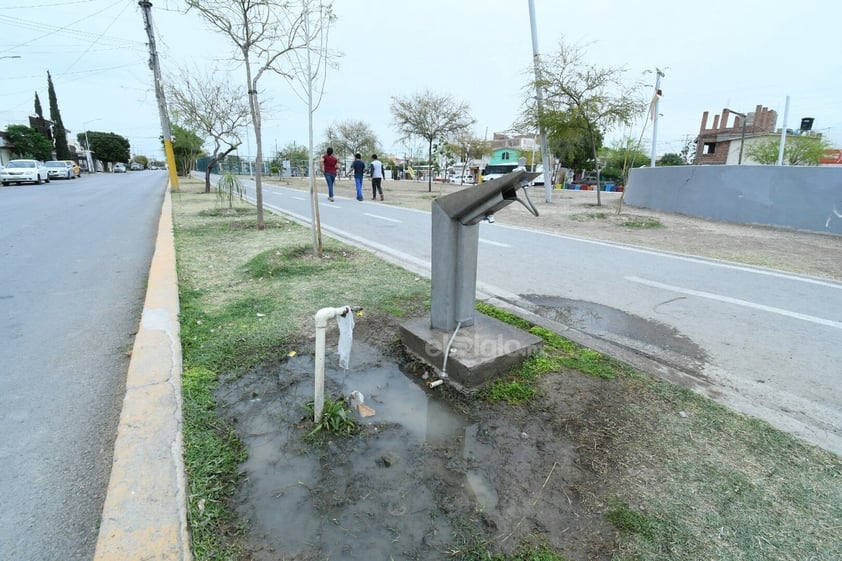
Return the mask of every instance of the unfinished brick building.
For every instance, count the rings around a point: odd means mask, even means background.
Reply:
[[[745,131],[743,131],[743,118],[739,115],[734,114],[734,123],[728,127],[732,112],[728,109],[723,109],[721,115],[714,116],[712,128],[708,129],[707,124],[709,112],[705,111],[702,117],[701,125],[697,141],[695,164],[723,165],[727,163],[731,144],[739,146],[744,133],[746,138],[774,133],[777,119],[777,112],[757,104],[755,111],[746,114],[745,125]]]

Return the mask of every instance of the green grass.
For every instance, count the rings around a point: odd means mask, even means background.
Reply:
[[[602,475],[606,519],[622,533],[617,561],[694,561],[700,559],[752,561],[787,561],[793,559],[823,561],[842,560],[842,458],[805,443],[760,421],[734,412],[687,389],[647,376],[618,362],[488,305],[478,304],[477,310],[528,330],[544,339],[544,349],[531,357],[505,379],[491,385],[483,394],[486,398],[518,405],[536,397],[532,384],[541,376],[567,371],[573,376],[590,375],[615,386],[615,406],[597,412],[599,416],[582,420],[585,428],[575,437],[582,453]]]
[[[537,326],[510,313],[479,301],[475,308],[480,312],[536,335],[545,341],[543,349],[536,352],[502,379],[494,382],[483,392],[484,397],[492,401],[504,401],[514,404],[523,403],[535,396],[534,381],[542,375],[567,369],[579,371],[598,378],[613,379],[622,374],[632,374],[633,369],[605,355],[579,345],[544,328]]]
[[[578,213],[570,215],[570,219],[576,221],[583,222],[593,220],[599,220],[606,219],[610,216],[610,212],[588,212],[586,213]]]
[[[311,230],[266,212],[266,230],[257,230],[255,208],[236,206],[232,212],[214,207],[215,198],[199,193],[202,183],[187,180],[173,197],[174,229],[179,285],[183,378],[185,461],[190,491],[188,508],[194,558],[198,561],[234,561],[243,557],[236,544],[241,530],[229,504],[240,481],[239,465],[245,458],[246,451],[233,430],[219,418],[213,396],[220,373],[236,374],[264,363],[279,360],[314,336],[314,312],[326,305],[362,304],[366,314],[409,315],[429,307],[430,282],[380,259],[328,239],[324,244],[324,259],[313,258]],[[349,427],[332,416],[323,417],[330,428],[346,432]]]
[[[663,224],[656,218],[629,218],[624,220],[622,224],[625,227],[635,229],[653,229],[662,228]]]
[[[565,376],[574,384],[578,376],[611,395],[610,406],[593,410],[571,437],[584,469],[593,469],[597,483],[584,491],[595,497],[593,506],[622,536],[613,561],[694,561],[700,559],[748,561],[842,560],[842,460],[759,421],[740,415],[686,389],[653,378],[503,311],[481,303],[477,310],[542,337],[545,347],[504,378],[486,389],[484,397],[513,404],[528,404],[536,399],[536,385],[544,375]],[[324,262],[311,258],[311,231],[268,213],[266,230],[256,230],[254,208],[238,208],[234,214],[213,210],[213,197],[191,193],[189,181],[173,199],[181,306],[181,330],[184,366],[184,422],[185,456],[189,486],[189,518],[196,561],[232,561],[243,558],[236,545],[241,529],[228,504],[240,481],[239,465],[246,453],[233,431],[219,419],[213,397],[220,373],[232,374],[282,357],[312,338],[313,313],[325,305],[359,304],[367,314],[411,315],[429,307],[430,282],[380,260],[373,255],[326,240]],[[557,554],[544,548],[525,549],[508,558],[496,554],[476,533],[477,521],[454,539],[453,558],[465,560],[520,561],[562,561]]]
[[[344,399],[340,398],[337,399],[325,398],[321,415],[319,420],[315,425],[311,432],[306,436],[319,442],[325,435],[331,435],[350,436],[359,432],[360,426],[358,422],[351,416],[352,411]],[[315,410],[314,402],[311,401],[304,405],[305,410],[313,417]]]
[[[237,560],[240,553],[236,545],[237,523],[228,506],[228,501],[238,487],[238,465],[246,459],[246,450],[231,428],[222,423],[216,414],[216,403],[212,395],[218,378],[212,371],[200,367],[183,369],[183,400],[185,464],[188,475],[189,489],[188,503],[193,552],[196,559]]]

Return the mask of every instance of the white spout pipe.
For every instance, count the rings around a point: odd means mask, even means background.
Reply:
[[[325,332],[329,319],[351,312],[351,308],[347,305],[342,307],[329,307],[320,309],[315,315],[316,336],[315,359],[315,381],[314,404],[314,422],[318,423],[322,414],[324,403],[324,376],[325,354]]]

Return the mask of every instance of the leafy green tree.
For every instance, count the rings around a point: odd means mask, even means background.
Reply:
[[[148,158],[144,155],[135,155],[132,159],[132,161],[139,163],[145,168],[147,168],[149,163],[149,162]]]
[[[570,124],[582,124],[594,161],[598,164],[599,143],[604,134],[616,126],[629,124],[644,111],[646,105],[640,97],[637,84],[628,87],[623,81],[624,67],[608,67],[602,68],[586,63],[582,51],[565,43],[562,38],[557,53],[541,59],[538,64],[541,78],[538,84],[544,92],[545,104],[543,113],[539,115],[533,97],[529,96],[526,101],[526,116],[533,129],[551,131],[550,126],[563,122]],[[601,205],[600,191],[596,189],[597,204]],[[557,113],[564,113],[564,119],[558,120]],[[597,181],[600,171],[596,164]]]
[[[637,146],[631,138],[627,138],[623,141],[619,141],[609,148],[604,148],[600,153],[600,160],[603,166],[602,175],[607,179],[618,181],[625,183],[628,176],[628,170],[634,167],[638,167],[649,162],[650,158],[646,153]]]
[[[195,132],[177,124],[173,124],[172,128],[173,136],[173,149],[176,162],[176,166],[178,175],[186,176],[194,166],[195,162],[204,152],[203,148],[204,140]]]
[[[7,128],[7,134],[14,158],[24,158],[42,160],[49,160],[52,156],[52,146],[49,140],[36,130],[30,127],[23,125],[9,125]]]
[[[547,137],[548,148],[565,166],[575,170],[585,170],[596,169],[592,148],[594,144],[600,149],[603,143],[603,134],[599,131],[594,131],[594,138],[592,139],[587,123],[582,117],[570,112],[544,112],[545,133]]]
[[[794,135],[786,137],[783,160],[787,165],[818,165],[826,150],[831,148],[831,144],[820,135]],[[746,147],[746,153],[748,157],[763,165],[772,165],[777,163],[779,152],[780,140],[776,138],[769,138]]]
[[[685,165],[685,161],[683,157],[679,154],[675,153],[665,153],[660,159],[657,163],[661,166],[678,166]]]
[[[112,132],[86,131],[77,134],[77,141],[87,149],[91,150],[94,159],[100,160],[104,162],[128,162],[130,158],[130,142],[125,138]],[[86,140],[90,142],[90,146],[87,146]]]
[[[271,166],[279,169],[283,169],[283,161],[288,160],[290,163],[291,172],[298,176],[303,176],[308,170],[308,149],[306,145],[293,142],[279,150],[271,160]]]
[[[62,119],[58,105],[57,98],[53,82],[49,70],[48,73],[48,90],[50,109],[50,118],[54,123],[53,134],[54,143],[56,154],[56,159],[61,160],[67,160],[72,159],[72,155],[69,149],[67,139],[67,133],[62,121]]]
[[[446,95],[436,95],[429,90],[406,98],[392,97],[391,110],[395,126],[404,139],[412,137],[419,137],[425,139],[428,145],[428,161],[433,162],[433,143],[437,140],[443,143],[474,124],[475,120],[469,115],[469,106],[465,103],[461,103]],[[432,174],[428,174],[428,191],[432,192]]]

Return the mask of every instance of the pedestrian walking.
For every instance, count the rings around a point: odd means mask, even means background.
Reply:
[[[322,159],[322,167],[328,188],[328,200],[332,202],[334,201],[334,184],[337,172],[337,160],[335,156],[333,156],[333,147],[328,147],[325,154]]]
[[[384,200],[382,188],[382,182],[384,178],[384,171],[382,163],[377,158],[377,154],[372,154],[372,160],[369,165],[372,182],[372,194],[373,192],[372,200],[376,200],[378,193],[381,201]]]
[[[360,153],[355,153],[355,159],[352,164],[356,189],[356,197],[358,201],[363,201],[364,199],[362,188],[366,164],[363,161]]]

